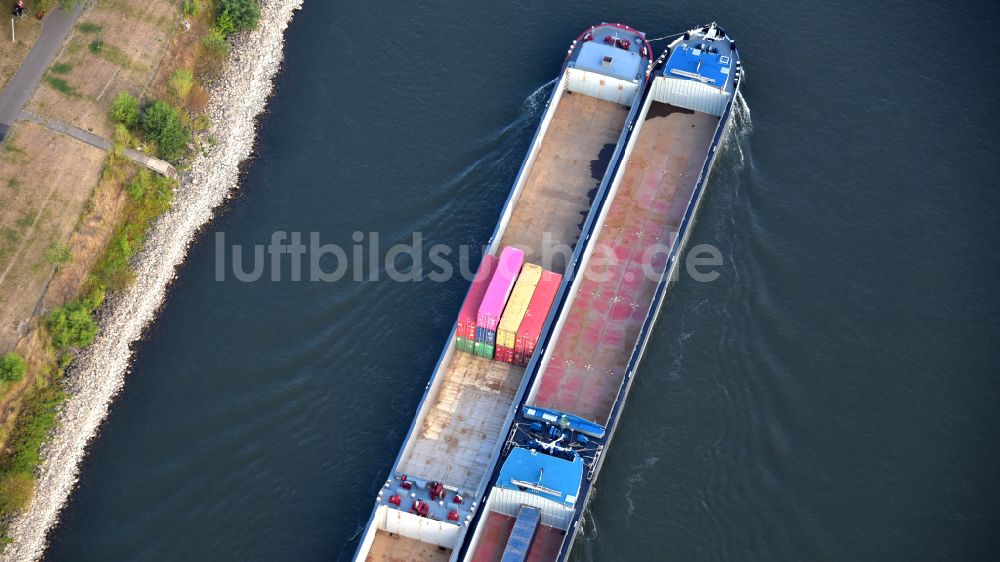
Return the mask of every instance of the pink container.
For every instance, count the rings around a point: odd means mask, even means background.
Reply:
[[[502,249],[495,272],[478,310],[477,319],[477,326],[492,331],[496,330],[501,318],[502,313],[524,261],[524,252],[516,248],[508,246]]]
[[[498,262],[498,257],[491,255],[485,255],[474,279],[471,284],[458,318],[456,336],[470,340],[476,340],[476,328],[477,314]]]

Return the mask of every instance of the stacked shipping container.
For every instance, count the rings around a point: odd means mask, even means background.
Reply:
[[[459,315],[456,332],[456,346],[459,351],[474,353],[474,347],[476,336],[476,323],[478,310],[491,280],[498,261],[497,257],[492,255],[485,255],[470,288]]]
[[[504,310],[496,334],[495,360],[510,363],[514,363],[514,348],[517,331],[521,323],[542,273],[542,268],[537,265],[528,263],[524,264]]]
[[[516,248],[509,246],[502,250],[492,279],[484,296],[477,315],[475,354],[487,358],[493,358],[496,338],[496,331],[508,299],[524,262],[524,252]]]
[[[461,351],[525,367],[534,351],[544,323],[563,277],[559,274],[543,270],[540,266],[524,262],[524,252],[512,247],[506,247],[499,257],[488,255],[484,257],[459,314],[456,331],[456,348]]]
[[[513,363],[520,366],[526,366],[534,352],[544,324],[559,288],[562,278],[560,274],[545,270],[541,275],[523,318],[518,328],[514,344]]]

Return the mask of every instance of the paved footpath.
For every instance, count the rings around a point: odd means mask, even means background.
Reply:
[[[70,13],[58,8],[53,9],[44,19],[41,33],[28,55],[0,94],[0,143],[5,138],[10,128],[19,117],[22,109],[34,93],[40,81],[60,51],[66,38],[84,7],[85,2],[81,2]]]

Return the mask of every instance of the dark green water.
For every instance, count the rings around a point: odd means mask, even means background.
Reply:
[[[928,2],[845,3],[650,2],[499,3],[446,6],[308,0],[289,30],[285,63],[240,194],[194,244],[157,322],[137,349],[134,369],[84,464],[79,485],[51,538],[49,560],[324,560],[350,557],[464,295],[466,281],[407,283],[215,282],[215,232],[225,232],[229,244],[266,244],[273,230],[320,232],[324,241],[350,246],[353,231],[378,232],[390,244],[420,230],[428,243],[479,244],[487,241],[541,111],[532,94],[555,75],[568,43],[581,29],[601,20],[624,20],[656,37],[716,19],[736,37],[743,53],[753,131],[721,155],[690,242],[716,244],[726,259],[718,281],[700,284],[683,275],[669,298],[628,404],[573,558],[581,560],[992,560],[999,554],[1000,390],[998,134],[995,7]]]

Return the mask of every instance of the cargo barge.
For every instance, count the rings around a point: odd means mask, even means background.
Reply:
[[[742,75],[735,43],[714,23],[687,32],[673,42],[655,64],[654,76],[597,221],[584,236],[590,238],[557,320],[543,349],[529,390],[512,424],[483,506],[462,549],[463,561],[562,561],[568,556],[648,339],[677,266],[714,161],[730,123]]]
[[[642,33],[622,24],[602,24],[588,29],[571,44],[539,125],[452,332],[427,385],[403,445],[384,484],[377,494],[374,508],[360,539],[354,560],[455,560],[483,496],[539,357],[568,292],[588,237],[580,234],[591,232],[613,176],[613,162],[618,162],[638,113],[652,68],[652,49]],[[568,257],[546,255],[546,249],[560,245],[574,249]]]

